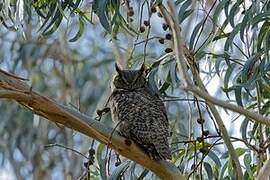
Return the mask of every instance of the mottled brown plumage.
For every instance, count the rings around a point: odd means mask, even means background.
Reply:
[[[151,158],[156,160],[167,159],[171,159],[171,153],[168,142],[169,133],[168,126],[169,126],[166,111],[163,102],[146,86],[146,75],[144,65],[143,65],[140,70],[120,70],[117,65],[116,68],[118,75],[114,79],[112,85],[113,90],[109,102],[113,120],[118,123],[118,130],[121,135],[136,142]]]

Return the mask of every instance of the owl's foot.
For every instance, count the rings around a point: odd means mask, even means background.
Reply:
[[[96,112],[98,116],[102,116],[102,115],[107,113],[111,110],[110,109],[109,107],[106,107],[100,110],[100,109],[95,110],[97,111]]]
[[[106,113],[110,112],[110,108],[108,107],[106,107],[100,110],[100,109],[95,110],[97,111],[96,112],[98,116],[99,117],[94,118],[99,121],[101,119],[102,115],[106,114]]]

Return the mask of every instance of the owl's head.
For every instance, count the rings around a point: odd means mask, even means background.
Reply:
[[[144,65],[143,64],[139,70],[121,70],[115,63],[115,67],[118,74],[115,77],[113,81],[113,85],[117,88],[123,89],[132,90],[140,88],[145,87],[146,79],[146,70]]]

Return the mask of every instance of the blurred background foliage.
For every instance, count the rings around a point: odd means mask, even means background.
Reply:
[[[156,7],[162,3],[167,4],[159,0],[95,0],[91,1],[77,0],[5,0],[0,2],[0,68],[28,79],[27,83],[36,90],[54,99],[58,102],[77,109],[95,119],[95,110],[103,107],[108,97],[110,80],[113,76],[116,51],[117,46],[128,68],[135,68],[144,62],[150,69],[148,84],[158,94],[162,97],[167,107],[172,134],[171,143],[173,162],[181,172],[194,179],[234,179],[232,164],[214,121],[203,101],[195,99],[192,94],[182,91],[179,87],[182,79],[177,74],[176,64],[172,51],[172,38],[170,30]],[[247,0],[218,0],[212,1],[176,0],[177,16],[186,46],[192,51],[200,70],[200,74],[212,95],[264,115],[269,116],[270,92],[270,61],[269,57],[270,39],[270,2],[266,0],[255,1]],[[83,179],[91,177],[93,179],[154,179],[155,175],[137,164],[115,154],[102,145],[71,130],[48,122],[10,101],[0,100],[0,107],[0,177],[8,179]],[[253,179],[264,161],[269,158],[269,128],[251,121],[243,116],[219,108],[220,112],[231,136],[242,165],[245,179]],[[89,167],[88,173],[84,165],[88,158],[90,146],[95,149],[95,163]],[[101,121],[111,127],[110,116],[104,116]]]

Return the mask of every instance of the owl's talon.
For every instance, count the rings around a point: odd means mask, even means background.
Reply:
[[[104,108],[100,110],[101,109],[96,110],[96,112],[98,116],[102,116],[102,115],[107,113],[111,110],[110,109],[109,107],[106,107]]]

